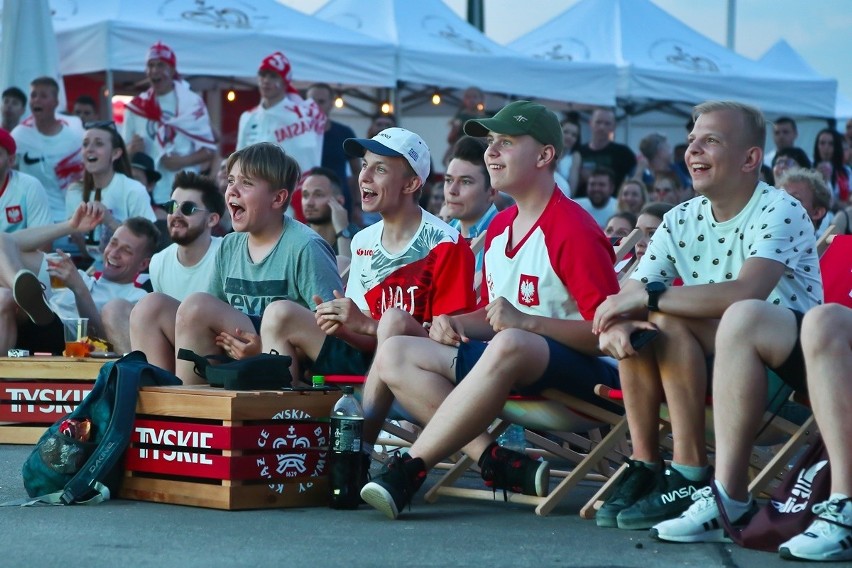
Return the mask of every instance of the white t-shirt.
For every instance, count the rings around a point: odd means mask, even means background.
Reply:
[[[584,197],[574,200],[594,218],[596,222],[602,229],[605,228],[607,222],[617,211],[617,200],[611,196],[603,208],[595,208],[588,197]]]
[[[699,196],[675,207],[666,214],[631,278],[642,282],[659,281],[669,284],[679,275],[686,286],[730,281],[736,279],[746,259],[754,257],[775,260],[786,265],[785,273],[766,300],[803,312],[823,302],[823,294],[812,222],[799,202],[783,191],[760,182],[748,204],[733,218],[722,223],[714,220],[709,199]]]
[[[10,233],[30,227],[44,226],[53,223],[50,209],[48,196],[42,184],[33,176],[15,171],[11,169],[7,178],[8,182],[3,186],[4,181],[0,180],[0,210],[3,214],[0,218],[0,232]]]
[[[190,294],[196,292],[206,292],[210,279],[211,274],[215,267],[215,261],[216,253],[222,241],[222,237],[212,237],[211,243],[203,258],[195,266],[185,266],[177,259],[178,245],[174,243],[154,255],[150,262],[149,270],[153,291],[164,293],[182,302]]]
[[[134,304],[146,295],[146,291],[133,283],[123,284],[116,283],[102,278],[96,278],[88,275],[82,271],[78,271],[91,295],[98,312],[102,310],[104,305],[114,299],[124,299]],[[61,318],[72,318],[79,317],[75,297],[71,289],[66,288],[58,290],[54,290],[49,299],[49,303],[53,311]]]
[[[321,165],[325,118],[320,109],[312,99],[304,99],[289,96],[266,110],[260,105],[241,114],[239,122],[237,146],[237,150],[259,142],[271,142],[279,145],[298,162],[302,173]]]
[[[116,172],[108,185],[101,190],[101,202],[110,212],[117,222],[122,222],[131,217],[141,216],[155,223],[156,217],[150,204],[150,198],[144,186],[139,182],[120,173]],[[68,190],[66,197],[66,215],[69,219],[83,199],[82,184],[73,184]],[[107,240],[109,236],[105,225],[100,225],[96,231],[96,239],[100,242]],[[92,190],[89,201],[94,201],[96,191]]]
[[[45,136],[38,131],[31,116],[12,130],[12,135],[17,144],[18,170],[28,174],[39,180],[47,193],[53,221],[58,222],[66,220],[65,197],[66,190],[72,183],[81,180],[83,175],[82,148],[83,131],[64,119],[59,118],[62,128],[58,134],[51,136]]]

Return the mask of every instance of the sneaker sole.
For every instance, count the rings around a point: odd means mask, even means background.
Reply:
[[[50,324],[54,317],[54,314],[44,299],[41,283],[38,279],[32,272],[25,270],[21,270],[16,274],[13,286],[13,298],[16,303],[27,315],[34,324],[38,326],[44,326]]]
[[[661,535],[657,529],[653,528],[649,531],[650,537],[660,541],[668,542],[689,543],[732,543],[732,539],[728,538],[723,529],[717,529],[698,534],[690,535]]]
[[[360,495],[364,502],[386,515],[389,519],[394,520],[398,517],[399,513],[393,498],[389,492],[380,485],[371,481],[362,488]]]
[[[536,490],[536,495],[540,497],[544,497],[548,495],[550,487],[549,488],[550,476],[550,466],[548,461],[544,461],[538,469],[536,473],[536,478],[535,482]]]
[[[595,519],[597,527],[606,528],[618,528],[617,519],[615,516],[605,516],[603,517],[598,514],[597,513]]]
[[[834,553],[823,553],[819,554],[811,553],[803,553],[793,554],[788,547],[781,547],[779,550],[779,554],[781,558],[789,560],[827,561],[837,561],[852,560],[852,552],[848,550],[835,551]]]

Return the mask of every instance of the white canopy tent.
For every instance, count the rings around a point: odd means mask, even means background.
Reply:
[[[462,89],[472,86],[494,93],[591,104],[613,104],[615,100],[615,66],[609,62],[578,61],[566,64],[527,57],[496,43],[459,17],[442,0],[331,0],[314,14],[319,18],[346,28],[392,42],[396,47],[397,61],[394,69],[398,80],[421,85]]]
[[[64,74],[80,74],[104,71],[143,71],[148,48],[158,40],[169,45],[177,54],[178,70],[185,75],[253,78],[262,59],[275,51],[283,51],[291,61],[295,80],[318,81],[336,84],[388,87],[395,85],[393,46],[387,42],[332,25],[271,0],[99,0],[95,2],[71,2],[67,0],[50,0],[60,56],[60,68]]]
[[[790,45],[786,40],[780,39],[757,61],[763,64],[781,70],[788,70],[798,74],[816,77],[821,77]],[[852,118],[852,101],[838,91],[836,97],[836,102],[833,117],[839,119]]]
[[[617,96],[620,104],[630,114],[640,112],[647,101],[670,101],[693,104],[709,99],[733,99],[752,104],[769,113],[824,117],[834,115],[836,80],[775,69],[741,56],[700,34],[647,0],[583,0],[572,7],[509,45],[513,49],[544,60],[610,63],[618,68]]]

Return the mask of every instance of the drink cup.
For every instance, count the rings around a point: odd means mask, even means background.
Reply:
[[[87,332],[88,318],[72,318],[64,319],[63,317],[62,321],[64,329],[65,341],[65,350],[64,355],[67,357],[85,357],[89,355],[89,346],[85,341],[87,337]]]
[[[52,289],[55,290],[62,289],[67,287],[65,281],[58,277],[51,274],[50,277],[50,284]],[[60,263],[63,259],[63,258],[60,254],[56,253],[47,253],[45,256],[48,262],[48,265]]]

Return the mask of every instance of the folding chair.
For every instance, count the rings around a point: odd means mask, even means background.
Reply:
[[[756,449],[751,453],[750,468],[755,475],[748,487],[753,494],[766,493],[775,479],[785,470],[791,459],[816,431],[816,425],[812,414],[800,426],[767,412],[766,418],[770,422],[770,430],[755,442]],[[832,236],[830,230],[817,242],[817,251],[822,244],[824,252],[820,257],[820,267],[823,279],[825,302],[837,302],[852,308],[852,240],[852,235]],[[604,484],[581,510],[580,517],[588,519],[594,518],[596,511],[606,499],[626,466],[622,466],[620,470]],[[788,439],[768,460],[758,448],[776,444],[772,437],[780,435]],[[595,391],[606,400],[617,401],[621,399],[621,392],[599,385]],[[664,420],[665,410],[661,414],[661,443],[670,432],[670,425]],[[791,400],[806,405],[806,401],[792,393]],[[711,439],[707,449],[712,456],[713,446]],[[712,424],[712,414],[705,423]],[[712,401],[708,405],[708,411],[712,412]]]

